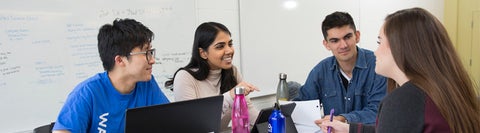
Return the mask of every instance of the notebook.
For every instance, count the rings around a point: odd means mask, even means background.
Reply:
[[[270,116],[273,111],[273,107],[271,107],[267,108],[261,109],[259,114],[251,131],[251,133],[268,133],[268,120]],[[285,117],[286,121],[285,125],[286,127],[286,132],[289,133],[297,133],[297,130],[293,121],[291,117],[291,115],[296,105],[296,103],[287,103],[289,104],[280,105],[280,108],[282,113]]]
[[[153,132],[176,133],[190,133],[194,132],[211,133],[217,133],[220,131],[221,117],[223,102],[223,95],[216,96],[184,101],[174,102],[167,104],[158,105],[128,109],[126,112],[126,118],[125,133]]]

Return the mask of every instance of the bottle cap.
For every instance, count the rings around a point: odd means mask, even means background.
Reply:
[[[235,90],[235,94],[244,94],[245,92],[245,88],[241,86],[240,87],[236,87]]]
[[[280,73],[279,76],[280,79],[286,79],[287,78],[287,74],[283,73]]]
[[[274,109],[279,110],[280,110],[279,104],[278,103],[274,103]]]

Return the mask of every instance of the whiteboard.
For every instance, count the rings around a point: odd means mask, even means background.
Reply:
[[[186,65],[190,59],[194,33],[196,26],[205,21],[216,21],[224,24],[231,30],[234,43],[239,43],[238,6],[236,0],[147,0],[86,0],[70,1],[48,0],[4,0],[0,6],[0,90],[3,94],[0,98],[0,132],[11,132],[30,131],[34,128],[54,121],[67,96],[77,84],[99,72],[103,72],[103,68],[98,54],[97,43],[98,28],[107,23],[112,23],[115,18],[133,18],[150,28],[154,33],[153,47],[157,49],[156,63],[153,67],[153,73],[163,92],[173,101],[172,91],[163,88],[164,82],[173,75],[178,68]],[[239,53],[239,46],[235,55],[234,62],[240,68]],[[217,4],[223,5],[220,9]]]
[[[275,93],[276,88],[279,80],[278,74],[282,72],[287,74],[287,81],[295,81],[303,84],[312,68],[323,59],[333,55],[323,45],[323,35],[321,31],[321,25],[326,15],[330,14],[336,11],[341,11],[348,12],[354,19],[357,29],[361,34],[360,41],[358,46],[374,51],[377,47],[377,40],[378,32],[386,15],[401,9],[416,7],[421,7],[426,9],[439,18],[439,20],[443,20],[444,0],[337,0],[333,1],[325,0],[240,0],[240,26],[242,47],[241,52],[243,77],[262,90],[258,93],[253,93],[250,95],[263,95]],[[296,2],[296,8],[288,8],[289,6],[285,4],[290,2]]]

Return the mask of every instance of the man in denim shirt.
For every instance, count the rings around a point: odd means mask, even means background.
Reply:
[[[374,124],[378,109],[378,105],[386,93],[386,78],[375,73],[375,57],[372,51],[360,48],[356,46],[360,39],[360,32],[356,30],[354,22],[352,18],[348,13],[342,12],[334,12],[326,17],[322,24],[322,30],[324,38],[323,45],[335,55],[323,60],[311,70],[305,83],[301,88],[298,97],[294,100],[309,100],[320,99],[320,102],[323,104],[325,116],[323,119],[330,119],[329,113],[332,108],[335,108],[334,119],[345,122],[352,122],[370,124]]]

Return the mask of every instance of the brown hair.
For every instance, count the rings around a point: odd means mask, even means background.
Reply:
[[[420,8],[412,8],[398,11],[387,16],[385,20],[384,32],[388,39],[393,57],[397,65],[406,75],[410,80],[410,82],[414,84],[424,91],[433,101],[441,113],[448,123],[452,131],[464,133],[469,132],[476,132],[480,131],[480,110],[474,89],[476,88],[462,64],[444,27],[432,14],[425,10]],[[388,91],[393,90],[396,86],[393,80],[389,79]]]

